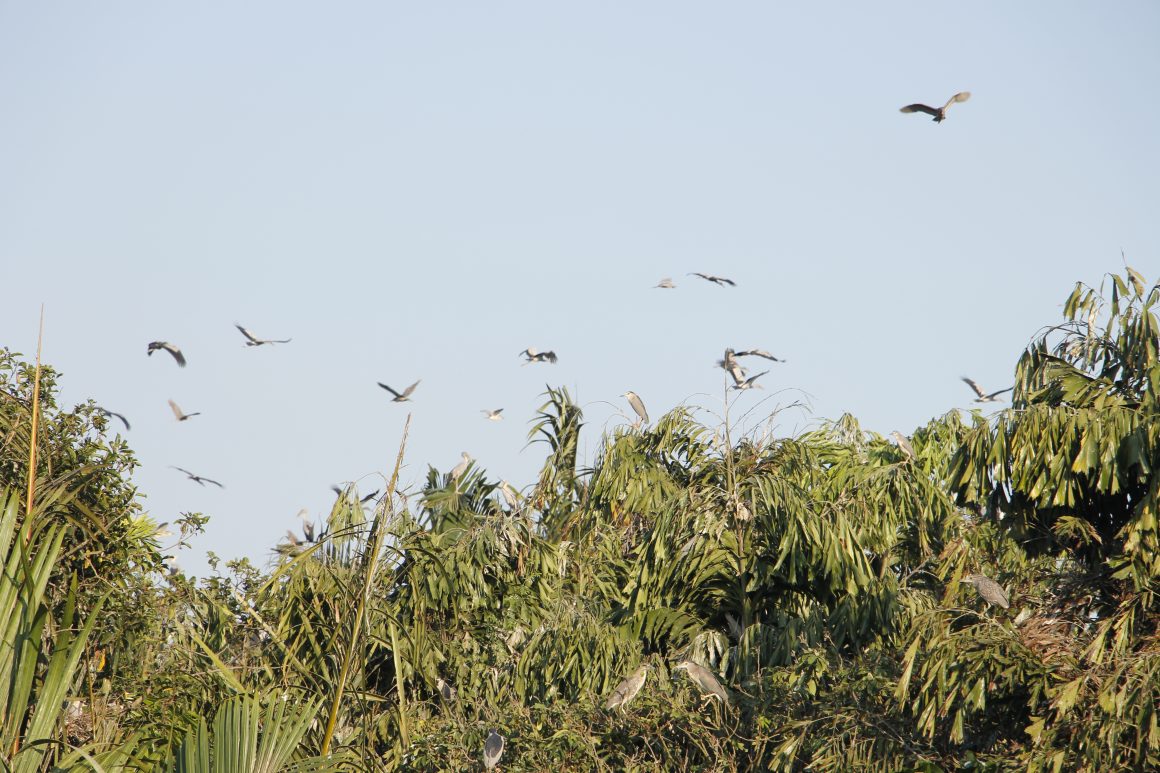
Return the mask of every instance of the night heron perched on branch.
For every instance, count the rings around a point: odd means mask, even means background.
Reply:
[[[626,398],[630,406],[640,419],[646,424],[650,421],[645,407],[642,401],[637,394],[630,390],[623,394],[622,397]]]
[[[377,382],[380,387],[394,395],[392,402],[402,402],[409,401],[411,396],[421,381],[417,380],[401,392],[395,390],[389,386],[381,382]]]
[[[531,346],[518,354],[526,359],[524,365],[535,363],[546,362],[554,364],[557,362],[558,358],[554,351],[548,351],[540,352]]]
[[[454,702],[457,698],[457,692],[456,688],[441,678],[437,678],[437,688],[443,700],[449,703]]]
[[[267,344],[288,344],[293,339],[287,338],[259,338],[248,330],[235,322],[234,325],[242,335],[246,336],[246,346],[264,346]]]
[[[912,459],[916,458],[915,450],[905,436],[896,431],[892,431],[890,435],[895,441],[904,454],[908,459]]]
[[[994,402],[999,402],[998,396],[1012,391],[1013,387],[1007,388],[990,393],[986,393],[980,385],[969,377],[964,376],[960,379],[967,384],[974,392],[977,396],[975,402],[979,403]]]
[[[210,483],[224,489],[224,485],[219,482],[195,474],[183,468],[171,466],[174,469],[182,472],[187,475],[187,477],[200,485],[204,486],[206,483]]]
[[[735,384],[730,388],[737,390],[747,390],[755,388],[764,389],[761,385],[756,383],[757,379],[768,373],[770,371],[764,371],[746,379],[740,380],[735,379]]]
[[[481,411],[489,421],[501,421],[503,418],[502,413],[504,409],[500,408],[498,409],[482,409]]]
[[[163,350],[171,354],[180,367],[186,367],[186,360],[180,349],[174,344],[164,341],[155,341],[148,344],[147,355],[150,356],[156,351]]]
[[[180,421],[185,421],[194,416],[201,415],[200,412],[196,412],[185,414],[174,400],[170,399],[168,403],[177,420]]]
[[[461,461],[450,471],[450,480],[455,481],[459,479],[468,468],[473,461],[473,457],[465,451],[461,453]]]
[[[505,740],[503,736],[497,733],[495,729],[491,729],[484,745],[483,754],[483,760],[486,770],[494,769],[498,764],[504,750],[505,744]]]
[[[697,272],[692,272],[688,275],[696,276],[719,286],[723,286],[727,285],[732,286],[736,286],[736,283],[732,280],[724,277]]]
[[[670,277],[665,277],[660,280],[658,284],[654,286],[654,288],[667,289],[675,289],[676,286]]]
[[[1004,609],[1009,609],[1009,598],[1001,586],[993,580],[983,574],[969,574],[962,577],[962,582],[973,586],[980,596],[991,606],[998,606]]]
[[[106,417],[115,417],[121,421],[124,425],[126,430],[130,430],[131,428],[130,424],[124,416],[118,413],[111,411],[100,406],[96,406],[96,411]]]
[[[946,111],[953,104],[967,101],[971,96],[970,92],[963,91],[956,94],[949,99],[942,107],[936,108],[919,103],[910,104],[900,109],[901,113],[911,113],[920,112],[933,116],[933,121],[937,123],[942,122],[946,117]]]
[[[646,681],[649,664],[642,665],[628,677],[616,686],[605,702],[605,709],[610,710],[627,706],[640,691]]]
[[[508,481],[504,480],[500,480],[498,486],[501,496],[509,508],[516,508],[519,504],[520,495]]]
[[[673,671],[684,670],[689,677],[698,687],[703,694],[721,701],[725,705],[731,705],[731,700],[727,691],[718,679],[711,671],[692,661],[686,659],[674,667]]]

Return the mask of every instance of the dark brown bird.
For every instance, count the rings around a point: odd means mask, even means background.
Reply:
[[[412,394],[421,380],[417,380],[400,393],[389,386],[381,382],[377,382],[380,387],[394,395],[392,402],[402,402],[409,401]]]
[[[933,116],[933,121],[937,123],[942,122],[946,117],[946,111],[952,104],[967,101],[971,96],[970,92],[963,91],[956,94],[949,99],[942,107],[934,108],[924,104],[918,103],[911,104],[899,109],[903,113],[910,113],[921,112]]]
[[[126,430],[130,430],[131,428],[130,424],[124,416],[118,413],[106,409],[100,406],[96,406],[96,410],[103,415],[107,417],[115,417],[121,421],[124,425]]]
[[[293,339],[262,339],[258,338],[247,329],[240,325],[235,323],[235,327],[240,331],[247,340],[245,345],[253,347],[271,344],[289,343]]]
[[[732,286],[736,286],[736,284],[733,280],[723,277],[697,272],[693,272],[688,275],[696,276],[719,286],[723,286],[727,285]]]
[[[204,486],[206,483],[210,483],[224,489],[224,485],[214,480],[197,475],[183,468],[171,466],[171,468],[182,472],[187,475],[187,477],[200,485]]]
[[[170,399],[168,403],[172,410],[178,421],[184,421],[194,416],[201,415],[200,412],[195,412],[187,414],[182,411],[182,410],[174,400]]]
[[[1007,388],[990,393],[985,393],[983,389],[973,380],[964,376],[960,378],[974,391],[977,396],[975,402],[981,403],[992,402],[998,402],[998,396],[1013,390],[1013,387]]]
[[[186,366],[186,360],[180,349],[175,345],[171,343],[163,341],[155,341],[148,344],[147,355],[150,356],[157,350],[164,350],[171,354],[181,368]]]

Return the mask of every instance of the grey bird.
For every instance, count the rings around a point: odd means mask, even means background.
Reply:
[[[456,688],[441,678],[437,678],[437,688],[443,700],[449,703],[454,702],[457,698],[457,692]]]
[[[964,382],[974,391],[977,396],[974,402],[980,403],[995,402],[999,401],[999,396],[1013,390],[1013,386],[1008,388],[989,393],[986,393],[975,381],[968,377],[964,376],[960,378]]]
[[[224,488],[224,485],[219,482],[195,474],[183,468],[171,466],[171,468],[182,472],[187,475],[188,478],[203,486],[208,483],[218,486],[220,488]]]
[[[257,337],[250,331],[236,322],[235,326],[247,340],[245,345],[252,347],[273,344],[289,343],[293,339],[261,339]]]
[[[980,596],[991,606],[998,606],[1004,609],[1009,609],[1009,600],[1007,594],[999,584],[985,575],[979,574],[969,574],[962,577],[962,582],[973,586]]]
[[[630,406],[640,419],[646,424],[650,421],[645,407],[642,401],[637,394],[630,390],[623,394],[622,397],[626,398]]]
[[[696,276],[719,286],[723,286],[727,285],[732,286],[736,286],[736,284],[733,280],[723,277],[697,272],[693,272],[688,275]]]
[[[898,446],[909,459],[913,459],[917,456],[913,447],[905,436],[896,431],[892,431],[890,435],[895,441]]]
[[[746,379],[738,381],[735,376],[735,384],[730,388],[737,390],[746,390],[755,388],[764,389],[761,385],[756,383],[757,379],[766,374],[770,371],[764,371]]]
[[[676,286],[670,277],[665,277],[660,280],[658,284],[654,286],[654,288],[667,289],[675,289]]]
[[[684,670],[689,677],[699,688],[704,695],[718,699],[725,705],[731,705],[731,700],[726,690],[713,672],[690,660],[684,660],[675,667],[672,671]]]
[[[178,421],[185,421],[194,416],[201,415],[200,412],[196,412],[185,414],[174,400],[170,399],[168,403]]]
[[[749,350],[739,351],[734,354],[738,357],[751,356],[757,356],[776,362],[783,363],[787,360],[777,358],[767,351],[759,349],[753,349]]]
[[[301,520],[302,529],[305,540],[309,543],[314,543],[316,531],[313,521],[308,518],[308,511],[304,509],[299,512],[299,517]]]
[[[177,346],[171,343],[164,341],[155,341],[148,344],[147,355],[150,356],[156,351],[163,350],[171,354],[180,367],[185,367],[187,363],[183,354]]]
[[[473,457],[465,451],[461,453],[461,461],[451,470],[450,475],[451,480],[454,481],[458,480],[468,468],[473,461]]]
[[[913,113],[920,112],[933,116],[933,121],[939,123],[946,119],[946,110],[953,104],[967,101],[971,96],[970,92],[963,91],[958,93],[953,96],[941,107],[936,108],[920,103],[916,103],[905,106],[899,110],[903,113]]]
[[[96,406],[96,410],[105,417],[115,417],[121,421],[124,425],[126,430],[130,430],[131,428],[130,424],[126,418],[122,415],[104,408],[100,406]]]
[[[483,761],[486,769],[490,770],[495,768],[498,764],[502,756],[505,745],[505,740],[503,736],[497,733],[495,729],[491,729],[484,745],[483,754]]]
[[[731,375],[736,384],[743,382],[747,372],[736,359],[735,351],[731,348],[725,349],[723,360],[718,360],[717,365]]]
[[[500,408],[498,409],[483,409],[482,412],[489,421],[501,421],[503,418],[502,413],[504,409]]]
[[[645,664],[641,666],[628,677],[617,685],[605,702],[605,709],[610,710],[627,706],[640,691],[646,681],[649,665]]]
[[[389,386],[381,382],[377,382],[380,387],[394,395],[392,402],[402,402],[409,401],[411,396],[421,381],[417,380],[401,392],[395,390]]]
[[[558,357],[554,351],[550,351],[540,352],[534,348],[530,347],[519,353],[525,358],[525,364],[545,362],[554,364],[558,361]]]
[[[513,509],[517,507],[519,503],[519,495],[511,484],[505,480],[500,480],[498,487],[501,495],[508,507]]]

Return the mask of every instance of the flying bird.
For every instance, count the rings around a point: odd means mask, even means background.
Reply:
[[[723,286],[727,285],[732,286],[736,286],[736,284],[733,280],[723,277],[696,272],[693,272],[688,275],[696,276],[713,283],[719,286]]]
[[[558,358],[554,351],[539,352],[534,348],[529,347],[519,354],[525,358],[525,365],[540,362],[548,362],[554,364],[557,362]]]
[[[182,411],[182,410],[174,400],[170,399],[168,403],[172,410],[178,421],[184,421],[194,416],[201,415],[200,412],[195,412],[187,414]]]
[[[783,363],[787,360],[777,358],[767,351],[759,349],[749,350],[739,351],[735,353],[735,357],[754,356],[761,357],[776,362]]]
[[[718,679],[711,671],[692,661],[686,660],[674,667],[673,671],[684,670],[692,681],[697,685],[703,694],[718,699],[725,705],[730,705],[731,701],[727,691]]]
[[[409,401],[412,394],[421,380],[417,380],[400,393],[389,386],[381,382],[377,382],[380,387],[394,395],[392,402],[402,402]]]
[[[465,451],[461,453],[461,461],[451,470],[450,475],[451,480],[454,481],[458,480],[463,474],[474,460],[472,456]]]
[[[630,406],[637,415],[646,424],[650,423],[646,408],[638,395],[630,390],[623,394],[622,397],[626,398]]]
[[[293,530],[287,530],[286,534],[289,545],[293,548],[301,547],[303,541],[299,539],[296,534]]]
[[[736,385],[745,381],[746,371],[738,362],[733,349],[726,348],[723,359],[717,362],[717,366],[723,369],[732,376]]]
[[[488,409],[483,409],[482,412],[489,421],[501,421],[503,418],[502,413],[504,408],[494,410]]]
[[[770,371],[764,371],[746,379],[738,381],[735,376],[735,383],[732,388],[738,390],[746,390],[754,388],[763,389],[761,385],[756,383],[757,379],[766,374]]]
[[[148,344],[147,355],[150,356],[157,350],[163,350],[171,354],[181,368],[186,366],[186,360],[180,349],[174,344],[164,341],[155,341]]]
[[[962,582],[972,585],[981,597],[991,606],[998,606],[1004,609],[1009,608],[1009,600],[1007,594],[999,584],[985,575],[979,574],[969,574],[962,577]]]
[[[105,417],[115,417],[121,421],[124,425],[126,430],[130,430],[131,428],[130,424],[126,418],[122,415],[104,408],[100,406],[96,406],[96,410]]]
[[[933,116],[933,121],[937,123],[942,122],[946,117],[946,111],[953,104],[967,101],[971,96],[970,92],[963,91],[956,94],[949,99],[942,107],[935,108],[919,103],[911,104],[899,109],[903,113],[911,113],[920,112]]]
[[[171,468],[182,472],[187,475],[187,477],[200,485],[204,486],[206,483],[210,483],[224,489],[224,485],[219,482],[195,474],[183,468],[171,466]]]
[[[311,543],[315,542],[315,527],[313,521],[308,518],[308,511],[304,508],[298,512],[301,520],[303,534],[306,542]]]
[[[654,288],[667,289],[675,289],[676,286],[670,277],[665,277],[660,280],[658,284],[654,286]]]
[[[257,337],[250,331],[236,322],[235,326],[247,340],[246,346],[254,347],[271,344],[289,343],[292,339],[261,339]]]
[[[960,379],[967,384],[975,393],[977,397],[974,402],[980,403],[995,402],[999,401],[998,396],[1013,390],[1013,387],[1011,387],[990,393],[986,393],[976,382],[968,377],[964,376]]]
[[[494,769],[498,764],[504,750],[505,740],[503,736],[499,734],[493,729],[491,729],[484,745],[483,752],[483,760],[486,770]]]
[[[893,431],[889,434],[895,441],[898,446],[909,459],[914,459],[916,456],[915,450],[906,437],[897,431]]]
[[[623,707],[633,700],[640,691],[646,680],[649,666],[646,664],[641,666],[615,688],[609,696],[605,703],[605,709],[610,710]]]

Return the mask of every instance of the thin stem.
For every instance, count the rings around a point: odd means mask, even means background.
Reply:
[[[26,506],[25,516],[26,520],[25,545],[31,540],[32,524],[32,512],[34,499],[36,476],[36,459],[38,434],[39,398],[41,375],[41,357],[43,337],[44,317],[44,305],[41,306],[32,405],[31,431]]]

